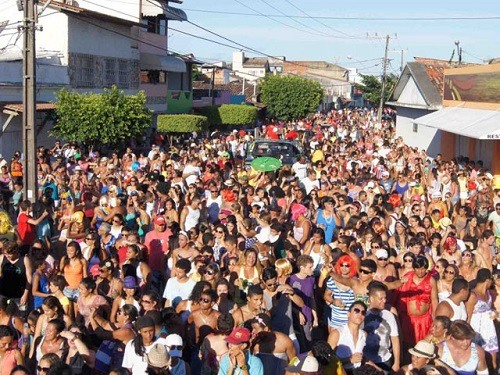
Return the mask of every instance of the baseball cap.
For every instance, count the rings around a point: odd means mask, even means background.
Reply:
[[[436,191],[432,193],[431,198],[441,198],[441,196],[442,196],[440,192]]]
[[[388,251],[384,249],[378,249],[375,254],[377,258],[377,259],[384,258],[388,258]]]
[[[154,224],[157,225],[164,225],[166,224],[166,220],[164,216],[160,215],[158,216],[156,216],[154,220]]]
[[[90,268],[89,273],[94,277],[98,276],[100,272],[100,268],[99,264],[95,264]]]
[[[231,344],[236,345],[244,343],[249,342],[251,336],[250,332],[247,328],[241,327],[237,327],[232,330],[232,331],[230,335],[225,339],[226,341],[227,342]]]
[[[164,345],[169,346],[183,346],[183,340],[181,336],[177,334],[169,334],[165,339],[163,342],[164,342]]]
[[[290,362],[291,366],[286,367],[286,370],[290,372],[303,373],[303,372],[308,373],[308,372],[313,373],[317,372],[319,369],[319,364],[317,360],[314,356],[308,355],[299,360],[296,358]]]

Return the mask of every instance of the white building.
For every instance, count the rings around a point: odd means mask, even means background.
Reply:
[[[236,52],[233,52],[232,67],[234,73],[240,77],[250,81],[255,81],[261,78],[264,78],[269,71],[269,63],[267,57],[255,57],[249,58],[245,57],[244,52],[240,51]]]
[[[444,73],[444,69],[452,66],[447,61],[431,59],[426,59],[416,58],[416,61],[407,63],[391,96],[391,101],[386,104],[395,106],[397,108],[396,135],[402,137],[406,144],[410,146],[425,150],[432,157],[441,152],[441,132],[434,128],[415,125],[415,119],[438,110],[442,108],[442,98]]]
[[[42,103],[55,102],[55,93],[63,87],[80,92],[100,92],[103,88],[115,85],[127,94],[133,94],[143,89],[146,93],[149,107],[156,113],[163,113],[167,111],[168,93],[169,89],[190,91],[190,72],[184,60],[168,54],[167,32],[167,20],[186,20],[185,12],[169,6],[167,1],[158,0],[117,2],[58,0],[40,0],[38,6],[39,13],[45,4],[49,4],[38,18],[39,29],[36,33],[37,65],[37,106],[38,133],[37,144],[47,146],[54,141],[48,139],[52,121],[50,114],[53,108]],[[17,35],[10,30],[4,30],[0,35],[0,46],[7,46],[0,54],[0,124],[2,130],[0,137],[0,152],[9,158],[15,150],[21,149],[22,99],[22,34]],[[22,24],[23,12],[18,9],[15,1],[10,1],[10,7],[1,13],[11,25]]]

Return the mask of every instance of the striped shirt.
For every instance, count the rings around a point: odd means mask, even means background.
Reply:
[[[328,322],[329,326],[336,328],[344,326],[348,322],[347,314],[350,307],[355,301],[354,293],[352,289],[343,290],[339,289],[335,281],[331,278],[329,278],[326,285],[327,289],[332,292],[332,298],[341,299],[344,305],[343,309],[334,305],[331,305],[331,313]]]

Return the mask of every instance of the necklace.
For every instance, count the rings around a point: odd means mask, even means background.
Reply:
[[[323,214],[327,211],[323,211],[322,214],[323,217],[326,223],[329,224],[333,221],[333,216],[331,213],[329,217],[327,217]]]

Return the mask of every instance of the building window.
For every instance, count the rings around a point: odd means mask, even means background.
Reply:
[[[161,16],[154,17],[152,16],[146,16],[142,18],[142,23],[144,26],[147,32],[156,34],[161,35],[166,35],[166,31],[167,25],[166,20]]]
[[[105,70],[104,85],[107,87],[111,87],[111,86],[116,84],[116,60],[113,58],[106,58],[104,62],[104,72]]]
[[[128,61],[126,60],[119,60],[118,63],[118,87],[123,88],[129,88],[130,83],[129,82],[129,68]]]
[[[151,70],[147,71],[141,71],[140,75],[141,77],[141,83],[144,84],[165,84],[166,82],[166,72],[157,70]]]
[[[418,125],[417,123],[413,123],[413,131],[414,133],[418,133]]]
[[[76,87],[95,87],[94,83],[95,71],[94,64],[95,60],[93,55],[81,55],[77,57],[76,70]]]

